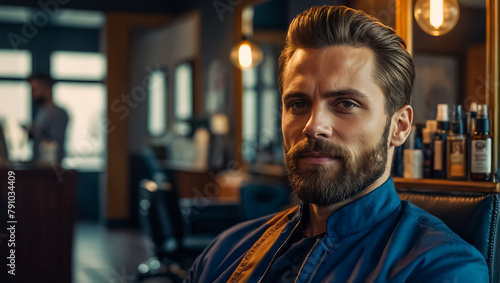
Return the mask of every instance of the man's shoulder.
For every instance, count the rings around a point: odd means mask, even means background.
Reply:
[[[64,116],[68,117],[66,116],[68,116],[67,111],[63,108],[57,105],[53,105],[55,106],[55,113],[56,111],[59,115]]]
[[[287,210],[255,219],[242,222],[230,228],[219,234],[197,259],[190,270],[187,282],[226,282],[247,251],[251,248],[270,227],[276,225],[284,225],[296,215],[297,209],[292,208]],[[282,222],[276,222],[281,218]]]
[[[48,114],[46,114],[48,117],[60,119],[63,118],[68,118],[68,115],[66,110],[55,104],[52,104],[44,108],[44,111]]]
[[[402,212],[399,225],[409,231],[406,235],[414,244],[415,249],[420,251],[424,254],[429,253],[433,254],[438,253],[445,253],[457,255],[465,255],[477,257],[483,257],[479,251],[474,246],[463,239],[446,225],[442,220],[411,203],[406,201],[402,201]]]
[[[295,216],[298,211],[298,207],[294,207],[287,209],[280,212],[268,215],[255,219],[245,221],[237,224],[221,233],[217,238],[218,241],[223,241],[233,239],[242,239],[242,236],[250,236],[255,234],[255,236],[260,237],[271,225],[276,224],[277,221],[281,219],[284,225]]]
[[[402,201],[402,215],[400,221],[404,221],[412,223],[416,226],[415,228],[416,232],[427,233],[431,233],[436,237],[440,237],[444,241],[452,241],[466,242],[448,227],[442,220],[408,201]]]
[[[396,231],[398,238],[399,248],[405,246],[401,261],[396,265],[402,270],[406,269],[401,266],[406,266],[410,278],[414,278],[413,282],[424,282],[419,279],[429,282],[429,278],[433,278],[433,282],[446,282],[446,280],[452,280],[458,276],[465,278],[463,282],[473,282],[472,279],[476,282],[488,282],[488,268],[485,260],[482,254],[475,247],[464,240],[447,226],[443,221],[429,213],[407,201],[402,201],[402,209]]]

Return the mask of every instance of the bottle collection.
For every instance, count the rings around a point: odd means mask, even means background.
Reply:
[[[472,181],[493,181],[492,164],[492,137],[490,133],[490,126],[487,105],[478,105],[473,102],[465,114],[461,105],[454,105],[451,110],[447,104],[438,104],[436,120],[428,120],[425,125],[414,125],[410,134],[402,149],[398,147],[395,151],[395,156],[392,174],[396,176],[402,176],[406,178],[427,178]]]

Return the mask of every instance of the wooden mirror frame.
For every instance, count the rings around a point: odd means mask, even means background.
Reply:
[[[486,83],[486,103],[490,109],[490,120],[491,130],[490,132],[493,137],[493,156],[492,161],[493,175],[498,170],[499,152],[499,99],[499,71],[498,67],[499,61],[499,7],[498,0],[486,0]],[[413,55],[413,0],[395,0],[396,27],[396,31],[406,43],[408,52]]]

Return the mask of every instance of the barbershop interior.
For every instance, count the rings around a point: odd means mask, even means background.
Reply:
[[[296,16],[312,6],[341,5],[365,11],[393,29],[406,43],[406,48],[413,58],[416,75],[412,93],[413,125],[405,143],[395,148],[390,173],[399,197],[438,217],[454,232],[481,252],[487,262],[490,282],[500,282],[499,167],[499,4],[497,0],[313,0],[191,0],[187,1],[1,0],[0,5],[0,225],[0,282],[182,282],[196,258],[220,233],[237,224],[282,211],[302,203],[289,183],[282,134],[282,97],[278,77],[278,59],[284,46],[288,27]],[[60,116],[46,123],[59,124],[60,133],[40,133],[32,130],[51,114]],[[51,98],[35,97],[35,80],[50,88]],[[58,114],[45,112],[48,100]]]

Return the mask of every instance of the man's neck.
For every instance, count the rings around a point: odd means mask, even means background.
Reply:
[[[384,183],[389,177],[388,173],[383,175],[372,184],[355,196],[342,202],[330,205],[331,206],[319,206],[315,204],[309,204],[309,215],[306,226],[304,232],[307,237],[312,237],[326,232],[327,228],[327,221],[330,215],[339,209],[348,204],[355,201],[360,198],[374,190]]]

